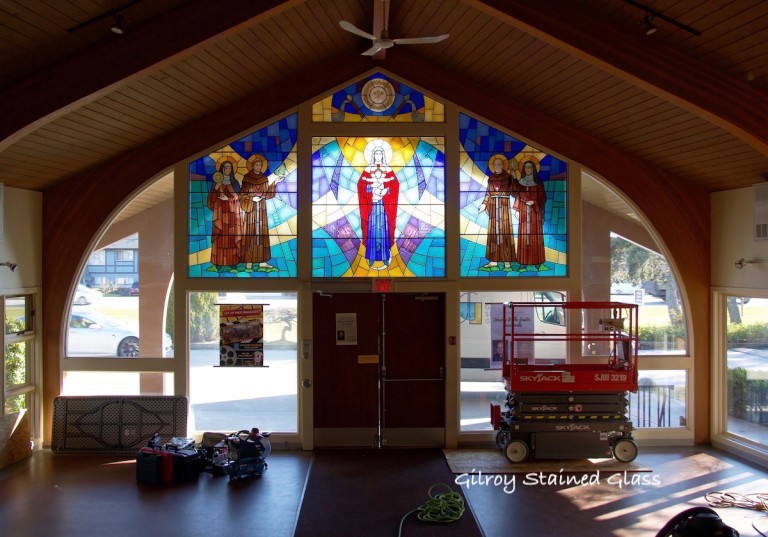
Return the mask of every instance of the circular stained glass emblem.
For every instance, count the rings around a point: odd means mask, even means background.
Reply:
[[[392,106],[395,96],[395,92],[391,83],[384,79],[377,78],[369,81],[364,85],[361,94],[364,105],[373,112],[382,112]]]

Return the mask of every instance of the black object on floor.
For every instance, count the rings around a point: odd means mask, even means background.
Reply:
[[[402,449],[390,448],[381,450],[345,449],[316,451],[312,462],[294,537],[339,536],[364,535],[368,537],[384,536],[388,537],[397,536],[402,517],[430,500],[429,490],[434,484],[442,483],[464,496],[450,470],[440,449]],[[470,537],[482,535],[471,512],[468,508],[458,522],[434,523],[419,521],[415,515],[408,516],[402,526],[402,537],[453,536]],[[439,487],[438,493],[446,492],[447,488]]]

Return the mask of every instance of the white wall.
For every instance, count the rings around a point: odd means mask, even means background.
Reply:
[[[3,227],[2,240],[0,240],[0,262],[11,261],[18,265],[13,273],[8,267],[0,266],[0,292],[42,287],[42,193],[27,190],[5,187],[2,206]]]
[[[753,198],[752,187],[745,188],[714,193],[711,196],[712,248],[711,255],[712,277],[711,286],[716,287],[762,289],[768,289],[768,240],[753,241]],[[758,260],[766,263],[749,265],[742,269],[737,269],[734,265],[735,261],[742,258],[746,260]]]

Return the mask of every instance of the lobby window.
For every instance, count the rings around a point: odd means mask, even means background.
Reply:
[[[190,366],[189,376],[191,425],[195,431],[235,431],[256,426],[265,431],[282,432],[297,432],[298,422],[297,365],[297,295],[293,293],[273,293],[193,292],[189,294],[190,314],[188,325]],[[261,304],[260,321],[254,318],[254,311],[247,311],[241,319],[220,316],[232,315],[232,308],[244,309]],[[253,329],[248,329],[244,320],[250,320]]]
[[[726,372],[727,408],[726,431],[731,434],[764,445],[768,445],[768,299],[759,297],[730,295],[725,297],[727,323],[726,328],[727,343],[725,368]]]
[[[19,295],[4,297],[3,372],[3,413],[8,414],[25,410],[29,411],[36,390],[34,373],[35,361],[35,345],[36,323],[33,305],[33,295]]]
[[[65,332],[65,355],[61,365],[63,376],[61,395],[174,395],[174,361],[169,359],[153,365],[149,372],[144,359],[174,358],[172,289],[173,275],[173,174],[169,173],[151,183],[128,202],[94,243],[92,251],[86,253],[82,270],[77,281],[73,283],[73,292],[68,316],[62,328]]]
[[[502,372],[502,361],[504,340],[503,331],[503,304],[510,301],[519,302],[540,302],[541,306],[534,309],[532,319],[537,331],[565,333],[564,319],[556,314],[563,309],[552,305],[565,301],[566,293],[559,291],[481,292],[467,292],[461,294],[459,307],[460,325],[460,432],[493,430],[490,419],[490,404],[497,401],[505,411],[507,393],[504,387]],[[552,363],[567,359],[567,351],[565,347],[544,342],[532,350],[531,356],[543,363]]]

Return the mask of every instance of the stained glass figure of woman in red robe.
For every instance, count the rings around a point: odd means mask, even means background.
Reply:
[[[528,270],[547,270],[544,243],[543,227],[545,203],[547,198],[543,182],[539,176],[538,160],[531,156],[522,158],[519,166],[521,175],[516,186],[517,196],[514,206],[519,215],[518,238],[518,260],[521,266],[521,272]]]
[[[358,202],[360,207],[362,242],[365,249],[365,257],[371,269],[378,270],[386,268],[391,260],[391,249],[394,244],[399,188],[399,183],[395,174],[387,163],[390,159],[392,154],[391,146],[385,140],[375,139],[367,144],[364,155],[369,164],[362,173],[358,183]]]
[[[217,163],[217,171],[213,176],[214,185],[208,195],[207,206],[212,212],[211,253],[211,261],[212,266],[207,270],[219,272],[227,269],[231,272],[237,272],[237,266],[240,262],[241,243],[243,226],[238,190],[239,184],[235,178],[234,169],[235,159],[229,155],[219,159]]]

